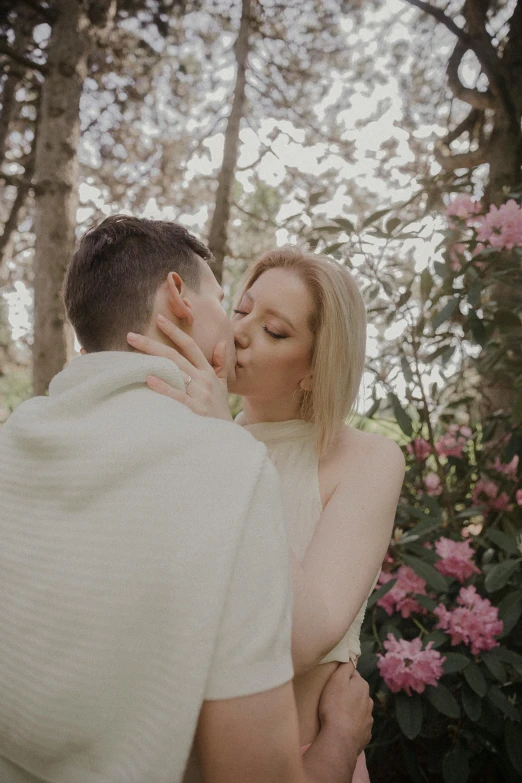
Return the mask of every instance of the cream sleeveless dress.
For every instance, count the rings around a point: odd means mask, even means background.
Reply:
[[[292,420],[280,422],[268,422],[246,425],[243,412],[234,420],[267,446],[269,455],[276,467],[282,481],[285,510],[289,528],[289,542],[293,553],[298,560],[302,561],[313,536],[318,521],[323,509],[320,493],[318,471],[318,457],[315,446],[315,435],[313,425],[302,420]],[[352,661],[355,665],[361,652],[360,633],[366,609],[366,600],[355,619],[340,642],[322,659],[320,663]]]

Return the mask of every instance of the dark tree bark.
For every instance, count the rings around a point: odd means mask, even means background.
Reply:
[[[473,168],[484,163],[490,164],[486,200],[497,205],[505,200],[505,191],[519,185],[521,178],[522,154],[522,57],[522,0],[518,1],[509,23],[509,32],[503,51],[494,46],[486,25],[489,2],[480,0],[466,0],[462,8],[465,25],[461,28],[439,8],[423,0],[406,0],[410,5],[414,5],[430,15],[454,34],[457,40],[447,68],[448,85],[455,97],[470,105],[470,117],[476,117],[476,112],[489,110],[492,117],[492,129],[489,136],[481,138],[478,146],[465,153],[453,155],[448,145],[469,130],[469,122],[462,122],[459,135],[453,129],[442,143],[438,159],[444,169]],[[461,82],[458,70],[464,55],[469,50],[474,52],[490,84],[486,91],[467,88]]]
[[[59,0],[56,4],[57,15],[48,48],[47,74],[42,89],[39,130],[35,167],[35,221],[34,300],[33,387],[34,395],[45,394],[52,377],[62,369],[66,362],[66,342],[64,332],[65,315],[60,292],[65,269],[74,247],[78,172],[77,150],[80,130],[79,103],[86,72],[88,42],[86,20],[82,4],[76,0]]]
[[[91,7],[77,0],[55,0],[56,18],[49,43],[45,78],[42,89],[35,167],[35,230],[36,238],[34,268],[35,299],[34,304],[33,382],[35,395],[45,393],[52,377],[62,369],[67,359],[66,337],[64,328],[65,318],[61,290],[65,269],[74,249],[76,213],[78,200],[78,164],[77,151],[80,133],[79,103],[87,68],[87,61],[91,39],[90,23],[105,24],[112,9],[111,2],[96,1],[96,18],[92,23],[90,17]]]
[[[522,150],[522,0],[518,0],[512,15],[508,22],[509,30],[502,46],[495,46],[487,27],[487,14],[491,0],[464,0],[462,12],[465,22],[462,28],[441,9],[424,0],[405,0],[410,4],[419,8],[442,24],[456,36],[456,44],[447,66],[448,85],[453,95],[470,106],[468,117],[448,133],[438,149],[437,159],[443,168],[448,171],[464,168],[472,169],[486,162],[490,166],[485,196],[486,203],[499,205],[506,200],[506,194],[521,184]],[[511,373],[504,370],[494,359],[496,348],[485,345],[477,366],[481,376],[481,409],[484,417],[494,413],[508,413],[516,398]],[[522,271],[513,272],[509,285],[498,282],[490,283],[490,297],[499,309],[519,312],[522,306]],[[489,83],[487,90],[481,91],[465,87],[460,80],[459,67],[464,56],[470,50],[474,52]],[[522,366],[522,352],[520,335],[514,335],[515,339],[509,350],[512,362]],[[466,152],[454,154],[449,145],[469,133],[470,149]],[[488,134],[484,133],[486,112],[492,129]]]
[[[227,251],[228,228],[232,193],[238,156],[240,124],[243,116],[245,101],[246,71],[248,63],[252,0],[242,0],[242,13],[239,33],[235,45],[235,52],[237,67],[237,72],[231,112],[229,117],[225,134],[224,152],[222,165],[218,178],[218,185],[216,193],[216,201],[209,234],[208,246],[215,258],[215,264],[213,270],[218,281],[222,281],[224,262]]]

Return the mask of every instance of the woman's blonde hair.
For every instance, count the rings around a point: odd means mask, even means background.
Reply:
[[[315,305],[309,325],[314,335],[314,344],[311,364],[312,390],[303,392],[300,411],[301,418],[315,424],[318,452],[323,454],[335,440],[340,426],[354,410],[364,369],[366,341],[366,316],[364,303],[360,292],[350,272],[342,265],[324,256],[304,253],[296,248],[282,248],[265,254],[247,269],[241,290],[242,294],[251,287],[262,274],[270,269],[281,268],[293,272],[303,280],[311,294]]]

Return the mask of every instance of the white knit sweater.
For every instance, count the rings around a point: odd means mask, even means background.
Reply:
[[[143,381],[152,373],[181,388],[184,381],[178,369],[167,360],[130,353],[107,352],[79,357],[52,381],[50,396],[30,399],[15,411],[0,432],[0,783],[176,783],[182,777],[203,699],[245,695],[275,687],[292,678],[290,647],[291,605],[288,548],[279,485],[265,448],[241,428],[218,420],[200,418],[181,405],[148,389]]]

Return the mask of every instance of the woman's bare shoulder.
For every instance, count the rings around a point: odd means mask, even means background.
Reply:
[[[348,425],[344,425],[340,432],[337,446],[339,459],[345,464],[352,464],[356,461],[359,466],[366,464],[369,466],[384,465],[404,472],[405,464],[403,452],[396,442],[385,436],[375,433],[364,432]]]

